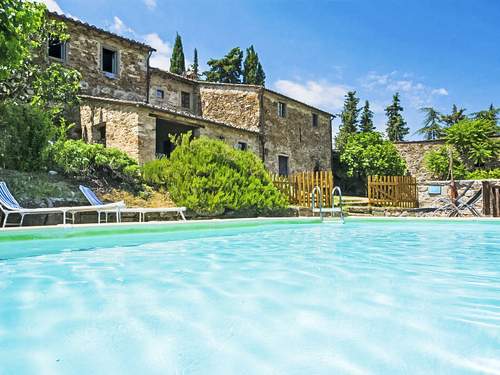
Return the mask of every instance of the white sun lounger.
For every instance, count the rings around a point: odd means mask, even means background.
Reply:
[[[184,222],[186,219],[184,213],[186,211],[186,207],[173,207],[151,208],[124,208],[120,209],[120,215],[123,213],[139,213],[139,222],[144,222],[146,218],[146,214],[151,213],[161,213],[170,212],[177,213],[181,218]],[[91,204],[96,207],[100,207],[104,205],[104,204],[95,194],[90,188],[80,185],[80,189],[89,202]]]
[[[120,202],[99,206],[101,207],[89,206],[62,207],[42,208],[23,208],[20,205],[10,192],[5,182],[1,181],[0,184],[0,209],[4,215],[4,219],[2,225],[2,229],[8,225],[17,225],[13,223],[9,224],[7,223],[9,215],[15,214],[20,215],[20,219],[19,226],[22,226],[23,222],[25,216],[30,215],[57,214],[62,214],[62,223],[66,224],[69,219],[74,224],[74,216],[76,213],[89,212],[97,212],[99,218],[98,222],[100,223],[100,212],[116,212],[117,217],[120,216],[119,211],[125,207],[124,202]],[[71,214],[71,218],[67,218],[67,214]]]

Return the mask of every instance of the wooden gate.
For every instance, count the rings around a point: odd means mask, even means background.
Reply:
[[[331,207],[332,203],[331,198],[331,193],[334,186],[333,171],[321,171],[315,172],[312,171],[308,172],[300,172],[287,176],[271,175],[274,184],[280,191],[288,197],[290,204],[297,205],[303,207],[311,207],[312,203],[312,192],[315,186],[320,186],[322,193],[323,207]],[[316,198],[315,206],[318,207],[319,203]]]
[[[500,217],[500,184],[487,181],[483,181],[483,214],[486,216]]]
[[[368,194],[369,204],[372,205],[408,208],[414,208],[418,207],[418,192],[416,178],[409,176],[368,176]]]

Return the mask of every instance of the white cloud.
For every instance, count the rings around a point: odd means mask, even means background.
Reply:
[[[34,0],[37,2],[42,3],[46,5],[49,11],[58,13],[59,14],[64,14],[64,13],[58,4],[55,0]]]
[[[113,24],[109,27],[112,32],[119,34],[129,33],[133,34],[134,30],[127,26],[119,17],[115,16],[113,18]]]
[[[308,104],[314,106],[330,111],[337,111],[342,107],[345,95],[349,88],[349,87],[342,85],[334,84],[324,81],[317,81],[311,80],[304,83],[288,80],[278,80],[273,84],[277,91],[298,100]]]
[[[445,88],[438,88],[440,89],[435,89],[430,92],[434,95],[448,96],[449,93],[448,92]]]
[[[389,93],[400,92],[402,97],[406,99],[412,107],[417,108],[431,104],[433,96],[437,95],[444,96],[448,95],[448,91],[444,88],[434,88],[430,87],[425,84],[414,79],[412,74],[407,73],[401,74],[396,71],[386,74],[379,74],[375,72],[370,72],[364,77],[360,79],[360,83],[363,88],[369,91],[376,91],[380,93]]]
[[[151,58],[150,62],[151,66],[157,67],[166,70],[168,70],[170,66],[170,59],[172,51],[172,48],[169,43],[162,40],[160,36],[156,33],[149,33],[144,38],[144,42],[152,47],[156,49]]]
[[[149,10],[152,10],[156,8],[157,4],[156,0],[143,0],[144,2],[144,3]]]

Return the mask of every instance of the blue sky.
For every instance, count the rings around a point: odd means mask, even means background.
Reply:
[[[362,100],[369,100],[375,112],[375,122],[380,131],[385,129],[384,107],[388,105],[394,92],[399,90],[404,108],[404,115],[413,133],[421,124],[423,117],[418,108],[432,106],[447,113],[454,102],[472,113],[493,104],[500,107],[500,0],[333,0],[327,1],[299,0],[257,0],[239,1],[221,0],[203,1],[119,0],[43,0],[50,8],[124,35],[147,42],[159,50],[152,63],[167,69],[172,44],[177,31],[182,36],[186,58],[191,61],[193,48],[197,47],[202,65],[210,58],[223,56],[231,48],[237,46],[244,48],[254,44],[267,75],[266,86],[334,113],[340,112],[346,90],[355,89]],[[337,129],[339,121],[335,120],[334,125]],[[419,139],[413,135],[408,139]]]

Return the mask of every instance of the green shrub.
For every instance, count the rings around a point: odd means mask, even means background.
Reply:
[[[460,179],[465,177],[467,173],[465,166],[461,160],[459,153],[451,146],[443,146],[436,150],[431,150],[426,153],[424,157],[424,164],[427,170],[431,172],[434,178],[443,179],[449,178],[449,154],[451,149],[453,162],[453,174],[454,178]]]
[[[476,180],[491,179],[500,179],[500,168],[494,168],[496,169],[487,170],[479,169],[474,171],[467,174],[466,179]]]
[[[144,164],[142,168],[142,173],[144,181],[148,184],[155,187],[165,187],[167,184],[167,176],[168,160],[166,157],[162,157],[151,161]]]
[[[5,102],[0,104],[0,166],[4,168],[25,171],[34,171],[42,169],[45,165],[45,152],[50,140],[56,132],[56,128],[53,124],[50,115],[36,106],[25,104],[16,104],[12,102]]]
[[[340,157],[341,164],[349,177],[357,176],[364,177],[371,175],[403,175],[406,170],[406,165],[393,143],[384,139],[380,133],[376,132],[361,132],[349,136]]]
[[[189,134],[182,137],[169,160],[160,162],[165,164],[166,175],[161,181],[166,181],[169,193],[176,204],[188,207],[201,215],[216,215],[221,214],[228,210],[248,210],[255,214],[265,214],[277,209],[283,209],[287,203],[286,199],[274,186],[261,160],[251,152],[235,150],[222,141],[201,137],[191,141]]]
[[[490,121],[486,119],[478,119],[474,120],[466,119],[458,122],[445,130],[446,136],[445,138],[447,143],[455,147],[467,168],[470,170],[477,166],[481,166],[490,161],[500,158],[500,142],[493,138],[500,130],[494,121]]]
[[[136,161],[131,158],[123,151],[113,148],[106,148],[102,145],[98,144],[88,144],[81,140],[68,140],[56,142],[50,149],[49,154],[53,167],[69,175],[86,179],[90,179],[97,180],[109,178],[113,180],[107,182],[126,183],[135,186],[141,183],[140,169]]]

